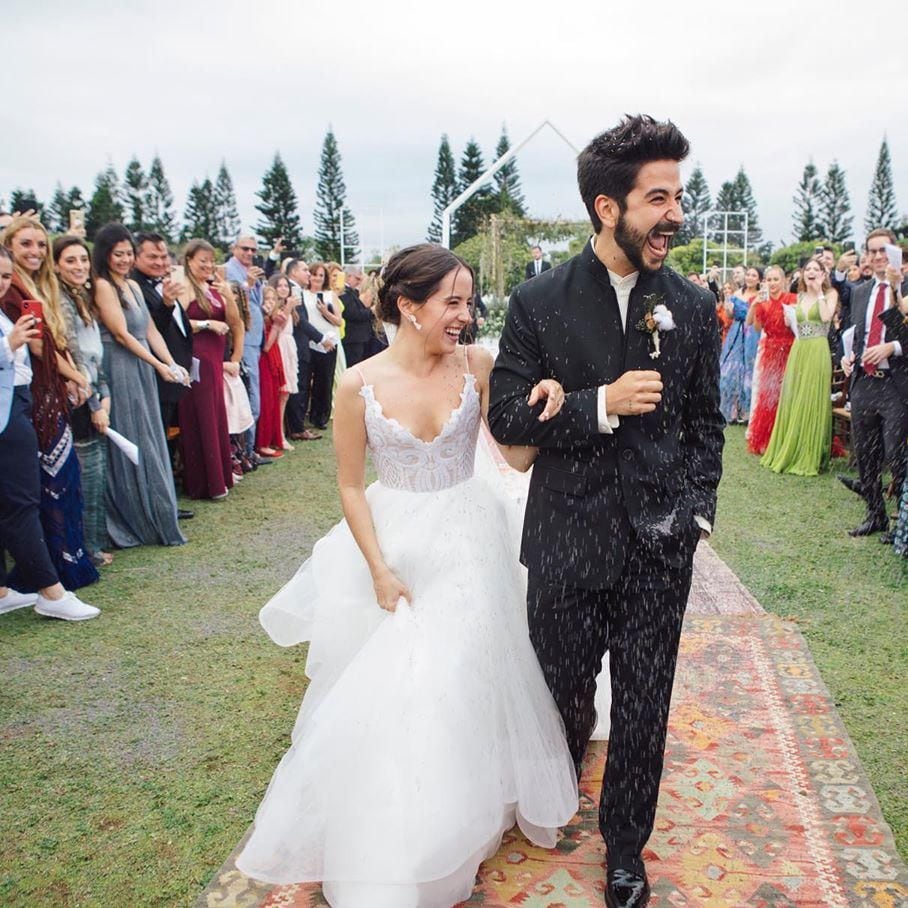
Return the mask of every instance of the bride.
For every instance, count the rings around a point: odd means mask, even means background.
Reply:
[[[549,849],[578,807],[576,778],[559,716],[528,638],[525,609],[525,578],[501,494],[473,472],[477,439],[487,406],[491,354],[457,344],[460,331],[469,323],[474,275],[464,262],[442,247],[425,244],[401,250],[388,261],[379,297],[380,317],[398,327],[392,346],[344,375],[337,392],[334,432],[341,503],[346,518],[315,545],[311,558],[261,612],[262,625],[280,646],[310,641],[306,670],[310,680],[288,751],[276,770],[237,866],[246,876],[272,883],[322,881],[325,898],[335,908],[447,908],[470,897],[479,864],[498,850],[503,833],[516,822],[530,840]],[[534,388],[529,402],[546,401],[541,420],[557,414],[564,399],[559,383],[547,379]],[[511,465],[526,471],[536,450],[514,448],[502,452]],[[370,451],[379,480],[364,488],[366,448]]]

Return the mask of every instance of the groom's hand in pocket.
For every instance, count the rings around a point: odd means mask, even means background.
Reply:
[[[660,373],[649,370],[633,370],[624,373],[614,382],[607,385],[606,397],[608,414],[622,416],[640,415],[654,411],[661,400],[661,393],[663,389]]]

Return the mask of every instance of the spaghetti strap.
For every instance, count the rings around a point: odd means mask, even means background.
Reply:
[[[355,365],[351,367],[356,373],[359,377],[361,381],[361,387],[365,387],[366,383],[365,377],[358,366]]]
[[[465,356],[466,374],[472,374],[470,366],[470,355],[469,357],[470,344],[464,345]]]

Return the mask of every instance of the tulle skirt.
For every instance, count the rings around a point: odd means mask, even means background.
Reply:
[[[288,751],[278,767],[256,817],[255,828],[237,864],[247,876],[274,883],[319,881],[334,908],[445,908],[470,897],[479,863],[498,849],[502,833],[516,821],[529,839],[544,847],[554,847],[558,827],[568,823],[578,807],[576,781],[561,722],[527,635],[525,583],[505,505],[481,477],[436,492],[414,493],[374,484],[366,491],[383,557],[411,592],[412,605],[401,603],[393,615],[378,609],[367,565],[344,521],[316,544],[311,558],[262,611],[261,622],[276,642],[285,645],[311,640],[306,670],[310,681]]]

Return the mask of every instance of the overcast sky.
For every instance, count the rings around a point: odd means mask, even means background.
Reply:
[[[744,164],[753,186],[764,236],[777,244],[791,239],[791,198],[809,157],[823,173],[833,158],[845,168],[858,237],[881,139],[889,137],[899,211],[908,210],[908,2],[880,0],[869,5],[835,0],[752,0],[748,2],[583,2],[579,0],[450,3],[345,0],[180,2],[138,0],[112,8],[105,1],[5,0],[1,41],[6,105],[0,161],[0,198],[17,186],[31,187],[47,202],[58,180],[91,194],[95,175],[110,158],[121,176],[133,154],[147,167],[154,153],[160,153],[181,215],[192,179],[215,175],[223,158],[232,173],[244,226],[255,223],[254,194],[277,149],[282,153],[299,197],[304,230],[310,233],[319,154],[326,129],[333,127],[341,151],[349,201],[365,248],[423,240],[432,212],[430,190],[440,135],[448,132],[458,162],[467,139],[475,136],[490,164],[503,123],[515,144],[548,118],[578,147],[631,111],[674,119],[692,142],[685,177],[699,160],[713,195]],[[517,159],[524,192],[533,217],[582,217],[571,149],[546,130]]]

